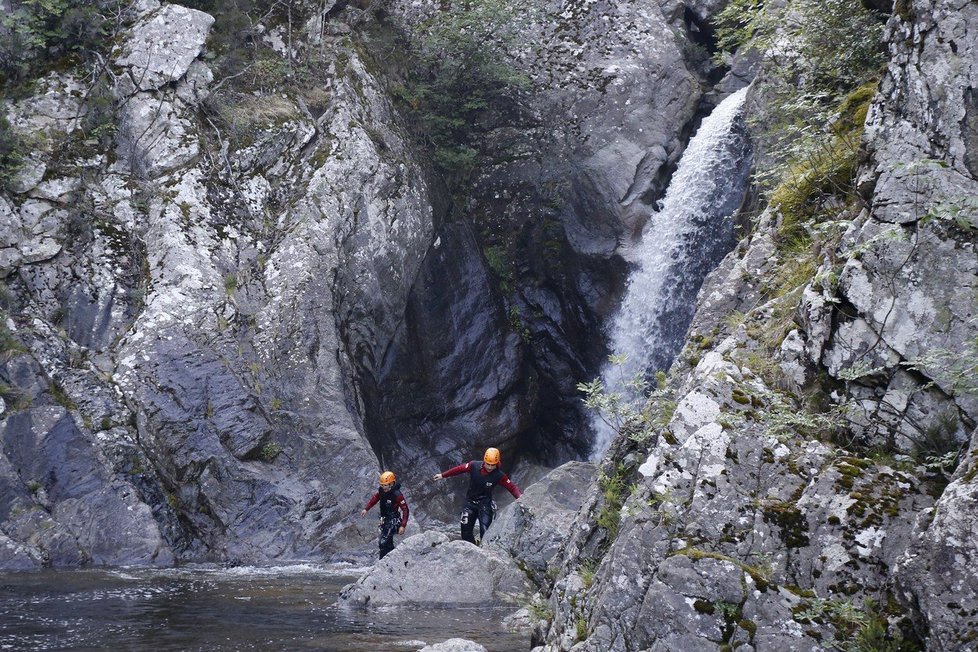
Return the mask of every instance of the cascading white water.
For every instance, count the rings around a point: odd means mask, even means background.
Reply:
[[[745,88],[725,98],[704,120],[685,151],[657,212],[652,215],[639,243],[624,256],[634,265],[622,304],[610,327],[609,338],[613,355],[626,357],[621,365],[607,364],[601,373],[605,391],[629,397],[625,382],[639,375],[647,376],[668,368],[679,351],[695,309],[696,296],[705,277],[735,244],[732,216],[743,200],[752,156],[751,145],[740,115],[747,92]],[[594,418],[593,424],[596,435],[591,458],[599,458],[607,450],[616,432],[599,418]]]

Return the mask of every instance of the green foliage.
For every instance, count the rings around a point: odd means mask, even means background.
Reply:
[[[2,398],[9,410],[20,410],[25,409],[30,406],[31,402],[30,396],[16,387],[0,381],[0,398]]]
[[[0,361],[5,360],[11,353],[25,351],[26,347],[20,342],[12,331],[8,327],[6,323],[7,315],[4,311],[0,311]]]
[[[520,12],[506,0],[446,0],[432,17],[421,25],[413,51],[416,68],[396,94],[414,116],[422,134],[432,147],[434,163],[452,183],[462,182],[473,168],[482,148],[483,123],[493,107],[501,102],[510,90],[528,85],[526,78],[506,63],[508,52],[516,45],[520,30]]]
[[[602,492],[603,504],[595,520],[597,525],[606,531],[606,541],[613,541],[617,536],[620,530],[621,518],[621,508],[631,489],[626,483],[628,471],[624,465],[618,464],[610,475],[603,471],[598,475],[599,486]]]
[[[512,293],[514,280],[511,266],[503,249],[497,246],[487,246],[483,250],[487,263],[498,280],[499,286],[501,291],[506,294]]]
[[[833,112],[831,128],[822,133],[804,134],[794,139],[790,146],[791,155],[789,163],[778,170],[779,182],[769,196],[770,204],[780,210],[782,217],[778,240],[782,244],[809,240],[805,226],[815,219],[833,218],[836,208],[831,201],[835,197],[847,197],[853,193],[853,183],[858,163],[857,159],[864,122],[875,88],[875,83],[859,87],[842,100]]]
[[[782,82],[799,89],[792,97],[830,95],[837,97],[847,94],[849,90],[877,77],[886,59],[882,36],[886,16],[866,8],[862,3],[849,0],[790,0],[783,4],[752,0],[732,0],[717,16],[717,35],[721,59],[729,56],[730,51],[747,45],[763,53],[769,75],[775,83]]]
[[[850,0],[790,0],[783,4],[751,0],[733,0],[718,15],[718,42],[726,58],[733,49],[750,46],[763,54],[765,65],[759,92],[766,99],[758,121],[770,143],[767,149],[774,155],[757,174],[758,182],[770,192],[770,203],[779,207],[784,218],[782,241],[797,240],[802,234],[802,226],[823,211],[826,197],[850,195],[863,121],[886,58],[881,35],[886,17]]]
[[[528,611],[531,617],[535,621],[552,621],[553,617],[553,612],[548,602],[538,593],[534,593],[523,605]]]
[[[23,140],[12,127],[5,116],[0,115],[0,188],[4,187],[22,166],[26,145]]]
[[[588,626],[586,618],[584,615],[578,615],[575,619],[575,640],[579,642],[587,639],[588,633]]]
[[[53,381],[49,388],[53,399],[60,405],[69,411],[77,409],[77,405],[73,401],[61,385]]]
[[[9,0],[10,11],[0,18],[0,77],[0,84],[24,82],[51,65],[60,58],[80,55],[88,51],[104,48],[114,27],[122,5],[120,0]]]
[[[642,374],[638,374],[631,378],[625,378],[621,370],[627,358],[623,355],[613,355],[608,357],[611,365],[619,370],[621,391],[608,391],[601,378],[596,378],[589,382],[577,384],[577,389],[584,395],[583,402],[588,409],[594,410],[601,419],[619,435],[626,435],[633,441],[641,443],[653,436],[657,427],[666,427],[676,406],[665,386],[666,378],[664,373],[657,374],[657,387],[653,392]]]
[[[598,564],[598,560],[590,559],[582,562],[578,567],[578,571],[585,589],[590,588],[593,584]]]
[[[978,339],[970,341],[962,350],[955,351],[939,348],[930,350],[901,364],[911,369],[923,373],[928,376],[938,374],[947,380],[955,396],[978,397]]]
[[[765,425],[767,434],[777,437],[793,437],[796,433],[812,439],[829,439],[835,433],[844,426],[844,414],[841,409],[824,413],[811,412],[795,404],[793,400],[778,392],[772,392],[767,398],[769,403],[759,411],[759,420]]]
[[[919,220],[920,225],[935,223],[939,225],[953,225],[965,233],[968,238],[978,226],[978,198],[952,181],[949,189],[945,184],[949,183],[948,175],[944,172],[949,166],[948,161],[925,158],[895,165],[894,172],[907,178],[910,189],[919,196],[927,198],[937,195],[941,200],[922,206],[918,209],[924,213]]]
[[[865,600],[861,607],[847,599],[832,599],[828,600],[815,597],[807,600],[796,609],[794,617],[799,623],[814,622],[831,624],[835,628],[837,648],[843,652],[910,652],[920,649],[915,643],[905,639],[899,631],[890,632],[886,615],[873,600]]]
[[[261,448],[258,454],[258,458],[264,461],[270,462],[275,460],[282,451],[282,447],[273,441],[269,441]]]

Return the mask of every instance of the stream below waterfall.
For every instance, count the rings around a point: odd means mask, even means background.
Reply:
[[[414,651],[424,646],[456,637],[474,640],[493,652],[507,652],[530,649],[529,637],[508,632],[500,623],[518,607],[511,606],[464,608],[363,610],[337,606],[336,601],[341,587],[356,580],[362,570],[346,566],[299,565],[268,568],[243,567],[229,568],[196,565],[170,569],[147,568],[62,570],[0,574],[0,650],[202,650],[316,650],[334,652]]]

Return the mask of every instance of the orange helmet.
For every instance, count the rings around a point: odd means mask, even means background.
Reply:
[[[500,461],[500,451],[496,448],[490,448],[486,449],[483,460],[485,464],[499,465]]]
[[[384,471],[380,476],[379,482],[383,485],[390,484],[394,484],[396,479],[395,474],[389,471]]]

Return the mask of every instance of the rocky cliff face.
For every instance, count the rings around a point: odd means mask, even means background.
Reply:
[[[372,431],[392,457],[434,472],[474,447],[500,445],[506,458],[550,465],[589,454],[589,430],[575,385],[594,376],[606,356],[602,323],[616,305],[627,269],[615,249],[637,233],[662,191],[705,100],[705,74],[683,55],[692,47],[681,5],[656,6],[640,2],[537,3],[518,6],[519,45],[510,62],[529,82],[485,128],[486,159],[451,219],[465,224],[448,224],[438,233],[441,246],[429,256],[402,328],[386,353],[383,366],[367,375],[374,392],[367,409]],[[391,20],[413,31],[439,4],[431,2],[397,2],[391,5]],[[428,487],[415,487],[424,496]]]
[[[666,391],[654,397],[651,408],[660,425],[647,441],[622,438],[612,451],[569,540],[549,599],[555,615],[542,650],[836,649],[839,645],[884,645],[884,637],[935,650],[970,650],[975,636],[973,502],[974,410],[975,320],[975,197],[973,98],[975,60],[971,36],[978,22],[974,2],[898,2],[886,29],[891,62],[867,118],[859,188],[864,208],[839,213],[848,230],[838,245],[820,255],[814,279],[784,297],[771,294],[787,255],[777,246],[778,212],[766,211],[754,233],[713,273],[701,291],[697,315]],[[960,450],[966,450],[950,485],[936,470]],[[616,503],[606,491],[613,476],[636,484]],[[806,398],[823,408],[804,407]]]
[[[376,60],[356,36],[364,21],[382,20],[409,34],[433,4],[391,2],[379,18],[350,2],[307,7],[291,34],[281,23],[265,31],[282,77],[237,94],[224,121],[215,122],[207,99],[237,82],[214,78],[206,45],[213,18],[200,10],[141,2],[100,87],[65,73],[46,76],[30,96],[3,105],[14,128],[37,139],[25,165],[0,200],[0,306],[0,568],[157,562],[196,558],[256,561],[320,557],[373,548],[373,531],[352,519],[384,464],[398,469],[424,520],[449,509],[423,486],[427,473],[494,443],[512,460],[553,463],[588,452],[574,385],[595,375],[603,354],[600,325],[616,305],[626,271],[616,251],[629,243],[663,190],[699,112],[745,80],[732,73],[720,83],[701,46],[711,45],[710,19],[726,2],[543,2],[527,7],[522,49],[512,61],[532,82],[512,99],[514,111],[488,126],[490,163],[480,169],[464,207],[454,207],[406,133]],[[902,637],[935,650],[964,650],[973,643],[978,600],[974,527],[976,416],[976,105],[976,4],[959,0],[896,2],[888,26],[889,67],[867,117],[856,202],[839,208],[833,225],[846,227],[791,293],[771,292],[792,260],[777,242],[782,216],[772,208],[704,284],[686,347],[650,408],[658,427],[646,436],[621,437],[587,490],[588,467],[564,467],[499,518],[485,557],[517,591],[526,586],[504,551],[546,590],[551,618],[537,633],[546,650],[834,649],[844,641]],[[429,531],[390,559],[432,552],[454,560],[467,554]],[[314,82],[284,83],[299,60],[314,62]],[[92,100],[102,94],[112,109],[100,116]]]
[[[687,61],[694,18],[678,2],[652,8],[642,3],[541,3],[528,9],[522,49],[511,62],[533,82],[513,100],[514,114],[489,128],[490,164],[481,170],[464,211],[447,211],[448,201],[406,133],[365,32],[381,20],[408,35],[429,5],[394,2],[365,10],[355,3],[293,4],[287,20],[270,12],[260,30],[265,56],[241,76],[214,79],[213,16],[190,8],[148,0],[133,6],[115,49],[93,77],[51,73],[26,97],[3,105],[14,130],[38,143],[0,201],[0,273],[5,278],[2,365],[3,508],[0,517],[9,565],[168,562],[189,557],[253,561],[309,557],[371,547],[372,532],[350,517],[372,490],[379,464],[417,471],[404,480],[420,516],[450,513],[450,498],[429,495],[424,477],[491,444],[503,447],[510,470],[522,460],[543,465],[585,455],[591,443],[574,385],[594,373],[603,356],[601,321],[613,307],[626,269],[614,252],[619,239],[636,230],[661,191],[699,109],[709,66],[702,57]],[[509,271],[488,264],[487,246],[503,251]],[[78,467],[64,468],[66,447],[77,451]]]
[[[4,272],[9,290],[4,359],[4,490],[3,532],[19,546],[17,559],[56,564],[167,562],[176,556],[260,560],[321,556],[361,546],[373,534],[349,519],[374,486],[378,462],[365,437],[352,383],[352,357],[371,356],[391,340],[432,237],[434,221],[427,182],[397,127],[391,104],[343,36],[322,44],[332,72],[325,80],[328,97],[314,116],[300,96],[265,94],[241,109],[254,128],[251,142],[231,150],[219,129],[198,112],[213,76],[201,57],[212,18],[196,10],[151,3],[142,6],[126,42],[109,63],[118,130],[111,151],[102,151],[81,132],[79,116],[87,110],[80,81],[54,76],[47,79],[47,93],[7,107],[16,127],[57,138],[63,132],[78,151],[38,150],[4,200]],[[33,527],[37,519],[53,521],[54,528]]]

